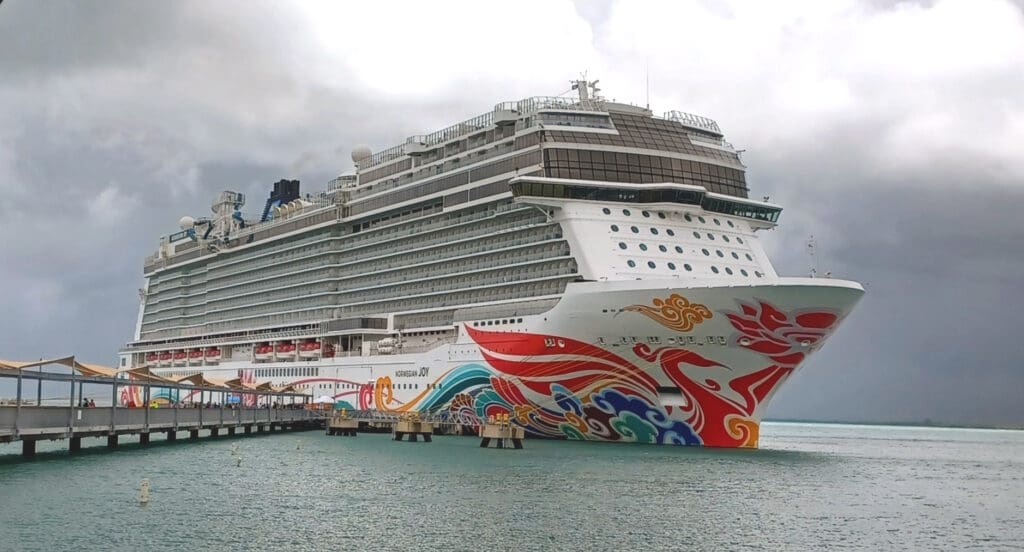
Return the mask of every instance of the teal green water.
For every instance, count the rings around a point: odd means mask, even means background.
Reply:
[[[63,452],[44,453],[31,463],[17,459],[18,446],[0,445],[0,550],[360,550],[833,549],[1019,549],[1024,547],[1024,432],[768,423],[762,427],[762,450],[747,451],[527,440],[525,451],[480,449],[474,437],[439,437],[432,443],[391,442],[386,434],[335,438],[312,432],[164,444],[122,446],[119,452],[106,452],[95,439],[96,448],[73,456]],[[151,503],[143,508],[136,502],[142,477],[151,480]],[[230,450],[236,443],[243,462],[237,467]],[[40,451],[59,450],[64,444],[40,444]]]

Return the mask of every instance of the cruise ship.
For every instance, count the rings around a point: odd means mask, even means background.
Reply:
[[[287,385],[353,410],[387,413],[428,413],[472,426],[505,415],[530,435],[554,438],[728,447],[757,447],[761,417],[774,394],[831,335],[863,295],[862,285],[841,279],[778,276],[759,238],[777,225],[781,206],[749,197],[744,164],[713,119],[677,111],[655,115],[649,108],[606,100],[593,82],[580,80],[572,97],[535,97],[500,104],[483,114],[375,153],[363,146],[352,148],[353,168],[329,182],[324,190],[305,194],[296,180],[277,181],[257,217],[243,214],[244,194],[220,192],[209,216],[181,218],[179,231],[161,238],[157,252],[144,261],[144,282],[134,339],[120,351],[121,367],[177,380],[197,377],[246,385]]]

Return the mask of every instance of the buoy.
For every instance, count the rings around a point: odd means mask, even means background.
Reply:
[[[148,478],[141,479],[139,500],[140,504],[148,504],[149,498],[150,483]]]

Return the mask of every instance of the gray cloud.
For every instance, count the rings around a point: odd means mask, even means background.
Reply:
[[[28,358],[77,352],[84,359],[110,363],[134,327],[142,261],[183,214],[204,214],[213,195],[224,188],[244,191],[255,212],[271,183],[282,177],[302,178],[305,189],[317,188],[349,165],[348,152],[358,142],[380,149],[486,110],[500,100],[562,92],[581,69],[600,79],[609,96],[643,102],[645,67],[650,66],[652,103],[661,110],[684,108],[716,117],[745,155],[753,196],[768,195],[786,207],[780,227],[764,236],[781,274],[804,274],[811,267],[804,240],[815,234],[820,270],[865,282],[869,293],[845,327],[772,403],[772,416],[869,420],[922,420],[1000,423],[1024,421],[1021,339],[1015,338],[1016,318],[1024,309],[1022,196],[1024,119],[1024,11],[1020,2],[817,2],[794,14],[758,3],[545,2],[500,14],[473,2],[453,7],[428,23],[419,4],[371,5],[175,2],[77,3],[6,0],[0,7],[0,280],[7,292],[1,302],[0,357]]]

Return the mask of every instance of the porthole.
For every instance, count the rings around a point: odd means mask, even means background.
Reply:
[[[730,238],[728,236],[724,235],[722,237],[723,241],[728,242],[726,243],[730,242]]]
[[[664,212],[658,212],[658,217],[661,219],[666,219],[666,216]]]
[[[675,250],[676,252],[681,254],[683,253],[683,249],[682,247],[677,245],[676,247],[675,245]]]
[[[611,212],[609,208],[603,208],[602,210],[605,215],[610,215]]]
[[[676,270],[676,266],[674,263],[670,262],[666,264],[670,270]]]
[[[701,249],[702,253],[706,256],[710,256],[710,252],[706,249]]]
[[[692,218],[690,214],[686,214],[685,213],[684,218],[687,222],[692,222]]]
[[[648,248],[646,244],[641,243],[639,246],[639,248],[643,251],[647,251]]]
[[[628,266],[632,268],[633,268],[637,265],[636,264],[633,260],[628,260],[627,263]]]
[[[709,233],[705,234],[707,235],[708,239],[713,241],[715,239],[713,234]]]
[[[745,269],[741,269],[740,272],[742,275],[746,277],[750,275],[748,273]]]
[[[650,230],[653,236],[654,235],[658,235],[659,232],[657,228],[653,228],[653,226]]]
[[[616,225],[614,224],[610,226],[610,227],[613,232],[617,232],[619,231],[619,227]]]
[[[652,261],[648,261],[647,265],[652,269],[656,268],[656,264]]]
[[[734,259],[739,260],[739,256],[738,255],[736,252],[731,252],[731,255]]]
[[[701,236],[699,232],[694,231],[693,234],[693,235],[696,239],[700,239]]]
[[[716,250],[717,257],[724,258],[724,255],[722,251],[720,250]]]
[[[670,229],[666,229],[666,234],[669,236],[675,236],[675,234],[674,230]]]
[[[706,219],[705,221],[704,217],[698,216],[698,219],[700,223],[706,223]]]
[[[748,261],[753,261],[753,260],[752,256],[748,253],[749,254],[745,254],[745,258],[746,257]]]
[[[627,245],[623,242],[619,242],[618,247],[623,250],[627,249]]]
[[[728,275],[732,275],[733,273],[732,269],[726,266],[725,271]]]
[[[759,271],[755,271],[755,276],[759,278],[762,277],[762,273]]]
[[[667,247],[664,245],[659,245],[658,247],[661,252],[667,252]]]
[[[719,273],[719,269],[715,266],[712,266],[711,269],[713,273],[717,274]]]
[[[744,242],[742,238],[737,237],[736,239],[739,244],[743,244]]]
[[[650,213],[647,211],[642,211],[642,215],[643,217],[648,218],[650,217]]]
[[[623,209],[622,211],[623,215],[628,216],[630,216],[631,213],[630,212],[628,209]]]
[[[713,221],[715,225],[720,226],[721,224],[720,220],[716,218],[714,218]]]
[[[729,220],[727,220],[727,223],[729,227],[733,227],[735,226],[733,222]]]
[[[634,233],[639,233],[639,231],[638,227],[632,225],[631,230]]]
[[[691,265],[687,263],[688,264],[684,264],[684,269],[687,271],[692,271],[692,267]]]

